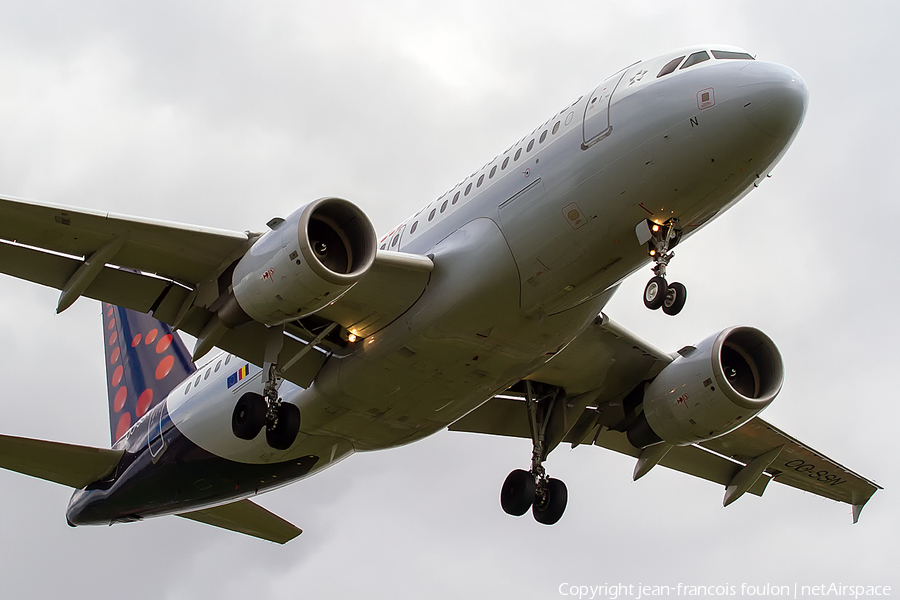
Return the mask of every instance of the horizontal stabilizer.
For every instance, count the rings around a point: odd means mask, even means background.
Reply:
[[[302,530],[271,512],[247,499],[246,499],[216,507],[180,514],[178,516],[281,544],[288,542],[301,534]]]
[[[106,476],[118,465],[124,451],[74,445],[28,438],[0,435],[0,467],[74,488],[79,489]]]

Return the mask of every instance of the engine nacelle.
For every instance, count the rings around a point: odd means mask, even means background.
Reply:
[[[351,202],[337,198],[321,198],[297,210],[258,239],[236,265],[232,277],[233,293],[239,307],[253,320],[271,326],[278,325],[316,312],[348,291],[369,269],[375,258],[377,241],[375,231],[368,217]],[[227,314],[220,314],[227,325],[241,320],[231,306]]]
[[[628,430],[629,441],[637,447],[646,447],[661,440],[676,445],[684,445],[721,436],[735,429],[760,412],[773,401],[783,385],[783,364],[779,351],[770,338],[755,328],[738,326],[729,328],[706,339],[694,347],[686,347],[644,390],[643,413]]]

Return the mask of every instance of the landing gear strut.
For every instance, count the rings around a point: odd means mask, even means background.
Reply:
[[[277,363],[278,354],[283,343],[283,326],[269,329],[263,371],[264,382],[262,395],[254,392],[248,392],[242,395],[235,407],[232,419],[233,434],[240,439],[253,440],[265,426],[266,440],[269,446],[278,450],[286,450],[292,446],[299,432],[301,419],[299,409],[295,405],[283,402],[279,395],[279,388],[283,379]]]
[[[650,256],[654,262],[653,270],[654,276],[647,284],[644,290],[643,300],[646,307],[652,310],[662,308],[663,312],[671,316],[677,315],[684,307],[687,297],[687,290],[683,284],[676,282],[669,284],[666,279],[666,267],[675,255],[671,250],[677,243],[681,234],[677,219],[671,219],[662,225],[643,221],[636,230],[639,240],[644,240],[648,244]]]
[[[565,408],[565,391],[557,387],[525,380],[526,390],[526,399],[533,444],[532,463],[529,471],[519,469],[512,472],[506,479],[501,489],[501,506],[506,513],[516,516],[522,516],[530,507],[536,521],[543,524],[551,525],[559,521],[565,510],[567,502],[567,488],[562,481],[548,477],[544,468],[543,463],[549,452],[560,440],[548,444],[548,438],[561,437],[549,435],[554,423],[559,421],[550,417],[559,415]]]

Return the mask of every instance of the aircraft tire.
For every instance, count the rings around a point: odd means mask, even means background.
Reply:
[[[674,316],[680,313],[685,304],[687,296],[687,291],[685,286],[679,282],[674,282],[669,284],[662,307],[663,312],[668,315]]]
[[[643,295],[644,304],[648,309],[655,310],[662,306],[667,296],[668,285],[663,277],[656,276],[651,278],[645,287]]]
[[[565,510],[567,503],[567,488],[561,480],[551,478],[547,481],[544,501],[541,503],[535,502],[532,507],[533,516],[537,522],[547,525],[552,525],[559,521]]]
[[[267,407],[266,403],[261,395],[253,392],[247,392],[241,396],[236,405],[233,413],[232,422],[232,429],[235,436],[241,439],[248,440],[254,439],[259,433],[265,423],[265,418]]]
[[[511,472],[506,479],[501,489],[501,493],[500,498],[501,506],[506,513],[515,516],[523,516],[533,504],[535,496],[535,478],[530,472],[519,469]]]
[[[279,406],[278,411],[278,419],[276,428],[266,428],[266,438],[268,445],[274,449],[281,450],[286,450],[292,446],[298,434],[301,422],[301,416],[298,407],[292,404],[283,401]]]

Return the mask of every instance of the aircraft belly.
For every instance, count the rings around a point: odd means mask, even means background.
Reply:
[[[330,359],[311,388],[320,395],[321,406],[302,409],[320,424],[309,432],[348,437],[359,451],[405,444],[442,429],[518,379],[525,376],[585,327],[600,309],[593,305],[550,319],[528,318],[519,308],[519,281],[517,268],[505,239],[494,221],[484,218],[472,221],[440,242],[433,250],[435,267],[426,292],[411,310],[379,334],[372,336],[352,355]]]

